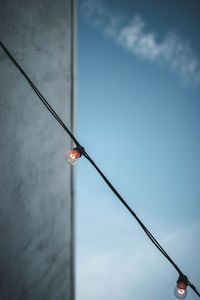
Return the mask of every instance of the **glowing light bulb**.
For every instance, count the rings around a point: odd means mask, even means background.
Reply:
[[[174,291],[175,296],[179,299],[185,299],[187,295],[187,291],[188,279],[184,274],[180,274],[180,275],[177,281],[177,284]]]
[[[79,149],[72,149],[74,150],[70,150],[69,152],[65,157],[66,160],[69,164],[74,165],[80,157],[81,155],[81,153],[77,150]]]
[[[179,299],[185,299],[187,295],[187,289],[186,288],[182,289],[177,286],[176,285],[174,292],[175,296]]]
[[[71,150],[69,152],[65,157],[65,159],[69,164],[74,165],[80,157],[81,157],[85,150],[84,149],[82,146],[78,146],[78,147]]]

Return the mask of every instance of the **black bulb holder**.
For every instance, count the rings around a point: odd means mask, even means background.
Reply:
[[[185,285],[185,287],[181,287],[182,289],[186,289],[188,284],[188,279],[186,275],[182,274],[180,274],[178,279],[177,282],[177,288],[178,286],[178,289],[181,284]]]
[[[80,158],[85,152],[84,146],[83,148],[81,145],[77,145],[77,147],[73,148],[73,150],[77,150],[80,154]]]

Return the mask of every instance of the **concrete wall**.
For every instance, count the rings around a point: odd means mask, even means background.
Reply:
[[[0,300],[73,300],[73,279],[72,192],[72,181],[70,168],[65,162],[64,158],[65,154],[71,146],[69,137],[49,113],[25,81],[22,76],[0,47]],[[71,128],[72,124],[72,106],[73,102],[72,75],[72,60],[71,42],[72,26],[71,10],[72,0],[0,0],[0,40],[4,43],[34,82],[66,124]]]

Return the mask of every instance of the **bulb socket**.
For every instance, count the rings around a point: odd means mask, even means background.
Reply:
[[[177,285],[178,289],[182,289],[185,290],[186,289],[188,284],[188,280],[187,276],[183,275],[185,274],[180,274],[180,275],[177,281]]]
[[[83,148],[81,145],[76,146],[78,147],[73,148],[73,150],[78,151],[80,154],[80,158],[85,152],[84,146]]]

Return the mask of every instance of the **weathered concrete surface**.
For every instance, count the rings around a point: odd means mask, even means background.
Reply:
[[[49,113],[25,81],[22,76],[0,47],[0,300],[73,300],[72,264],[71,205],[71,179],[69,166],[65,164],[64,155],[70,147],[70,139]],[[5,44],[63,120],[70,128],[71,122],[71,0],[0,0],[0,40]]]

